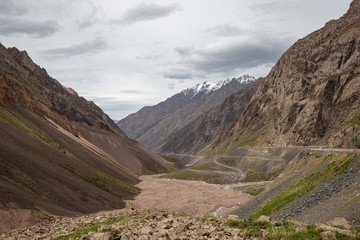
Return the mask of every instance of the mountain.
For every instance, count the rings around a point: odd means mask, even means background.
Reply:
[[[183,127],[177,129],[166,138],[165,138],[157,151],[164,153],[184,153],[193,154],[197,153],[207,146],[230,125],[236,121],[242,114],[263,79],[260,78],[242,89],[226,98],[221,104],[214,107],[202,114],[192,121],[187,124]]]
[[[304,145],[321,144],[333,147],[354,148],[360,148],[360,12],[360,1],[353,1],[348,12],[338,20],[333,20],[329,22],[321,29],[299,40],[284,53],[261,84],[240,118],[219,135],[213,142],[210,148],[217,153],[229,151],[250,142],[265,146]]]
[[[154,106],[144,107],[136,113],[132,114],[118,122],[118,125],[128,136],[137,140],[148,147],[154,149],[170,134],[176,129],[180,128],[211,108],[221,103],[225,98],[250,84],[255,80],[253,76],[245,75],[239,78],[234,78],[230,80],[222,81],[216,84],[207,81],[192,88],[187,89]]]
[[[109,117],[97,106],[92,102],[80,97],[74,90],[64,87],[57,81],[49,76],[45,70],[34,63],[25,51],[20,51],[15,48],[6,48],[0,44],[0,184],[0,212],[1,218],[9,219],[7,223],[11,229],[21,223],[35,222],[47,214],[62,215],[73,215],[124,207],[124,199],[134,197],[140,190],[133,186],[138,183],[138,174],[152,172],[157,173],[167,170],[167,162],[137,142],[127,137]]]

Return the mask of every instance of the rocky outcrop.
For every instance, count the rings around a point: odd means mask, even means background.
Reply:
[[[257,144],[270,145],[308,145],[318,143],[326,144],[333,133],[333,144],[339,147],[358,147],[359,121],[344,121],[360,108],[360,16],[359,0],[355,0],[346,14],[338,20],[330,21],[321,29],[296,42],[289,50],[285,52],[262,83],[246,109],[237,122],[226,130],[213,144],[213,148],[217,148],[221,152],[226,150],[228,146],[239,141],[243,136],[255,135],[264,130],[256,140]]]
[[[243,77],[222,82],[216,85],[209,82],[205,82],[201,85],[199,84],[193,88],[187,89],[154,106],[143,108],[136,113],[132,114],[118,122],[118,125],[128,136],[137,140],[146,146],[154,149],[162,143],[166,137],[176,130],[179,129],[213,107],[223,102],[225,98],[250,84],[255,80],[252,76],[244,75]]]

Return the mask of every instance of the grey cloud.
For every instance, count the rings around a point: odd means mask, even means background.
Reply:
[[[42,55],[47,58],[51,59],[52,58],[64,58],[76,56],[81,55],[92,55],[107,49],[110,48],[110,47],[106,41],[100,38],[96,38],[94,41],[90,41],[79,44],[76,44],[68,47],[64,47],[45,50],[46,51],[42,51]]]
[[[184,56],[188,56],[192,54],[192,53],[195,49],[192,47],[177,47],[174,49],[179,55]]]
[[[181,80],[184,79],[191,79],[193,78],[193,74],[189,71],[185,69],[172,68],[163,73],[162,74],[164,78],[175,79]]]
[[[259,37],[235,38],[226,38],[204,49],[194,51],[190,57],[184,57],[181,61],[183,65],[194,72],[206,74],[215,73],[229,73],[237,69],[243,69],[256,67],[268,63],[275,63],[280,56],[288,47],[291,43],[286,39],[279,39],[263,38]]]
[[[224,37],[232,36],[236,36],[242,33],[245,33],[249,31],[240,28],[236,26],[234,26],[227,24],[220,24],[222,25],[218,25],[212,28],[210,28],[205,31],[212,33],[213,33],[218,36],[226,36]]]
[[[112,20],[111,23],[120,24],[130,24],[138,22],[152,20],[161,18],[169,15],[175,12],[182,11],[182,7],[178,4],[175,3],[168,5],[161,6],[153,3],[141,3],[135,7],[126,11],[122,18],[116,20]]]
[[[172,90],[175,88],[176,84],[175,82],[171,82],[169,83],[168,84],[168,88]]]
[[[92,2],[88,2],[88,5],[87,5],[89,8],[88,12],[85,17],[77,22],[78,26],[79,29],[81,30],[92,26],[99,23],[103,22],[103,20],[101,16],[103,13],[101,7],[97,6],[93,3]]]
[[[5,0],[0,2],[0,14],[3,15],[21,15],[28,12],[28,9],[23,6],[23,5],[18,2],[20,1],[10,0]]]
[[[60,27],[57,22],[54,21],[38,22],[27,20],[16,18],[6,17],[8,18],[0,18],[0,35],[4,35],[25,34],[34,37],[45,37],[51,35],[60,30]]]

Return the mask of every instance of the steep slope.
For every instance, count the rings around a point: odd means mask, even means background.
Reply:
[[[139,182],[137,175],[143,172],[156,172],[165,171],[167,162],[135,141],[128,138],[106,114],[92,102],[88,102],[83,98],[78,96],[75,91],[64,87],[33,62],[25,51],[21,52],[15,48],[6,48],[0,44],[0,176],[0,216],[11,215],[15,222],[9,221],[12,227],[18,227],[18,222],[34,221],[42,216],[38,211],[58,215],[74,215],[80,213],[87,213],[107,209],[120,208],[124,206],[123,199],[131,198],[140,191],[132,185]],[[22,219],[26,212],[29,219]]]
[[[204,82],[203,84],[199,84],[192,88],[187,89],[154,106],[143,108],[136,113],[132,114],[125,118],[119,121],[118,125],[128,136],[137,140],[144,144],[146,146],[155,149],[163,139],[164,139],[175,130],[183,126],[211,108],[221,103],[226,97],[247,86],[247,85],[255,80],[252,76],[245,75],[239,78],[220,82],[216,84],[209,82]]]
[[[258,144],[269,145],[307,145],[319,143],[337,147],[360,148],[360,127],[359,122],[360,100],[360,4],[357,0],[352,2],[351,6],[348,12],[338,20],[329,21],[323,28],[296,42],[279,60],[265,79],[242,115],[236,123],[217,138],[212,147],[215,152],[219,153],[233,149],[242,145],[242,139],[249,138]]]
[[[230,125],[234,123],[240,116],[256,91],[262,80],[261,78],[251,84],[226,98],[223,103],[212,108],[184,126],[176,130],[166,138],[164,139],[162,144],[158,151],[164,153],[186,153],[193,154],[198,152],[208,145]]]

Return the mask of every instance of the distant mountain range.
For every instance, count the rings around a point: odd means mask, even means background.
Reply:
[[[179,93],[156,105],[145,107],[133,114],[132,114],[118,122],[118,126],[130,137],[136,139],[149,148],[155,149],[174,131],[184,126],[191,121],[214,106],[218,105],[224,101],[226,97],[246,87],[254,82],[255,78],[245,74],[244,76],[214,83],[206,81],[191,88],[184,90]]]

